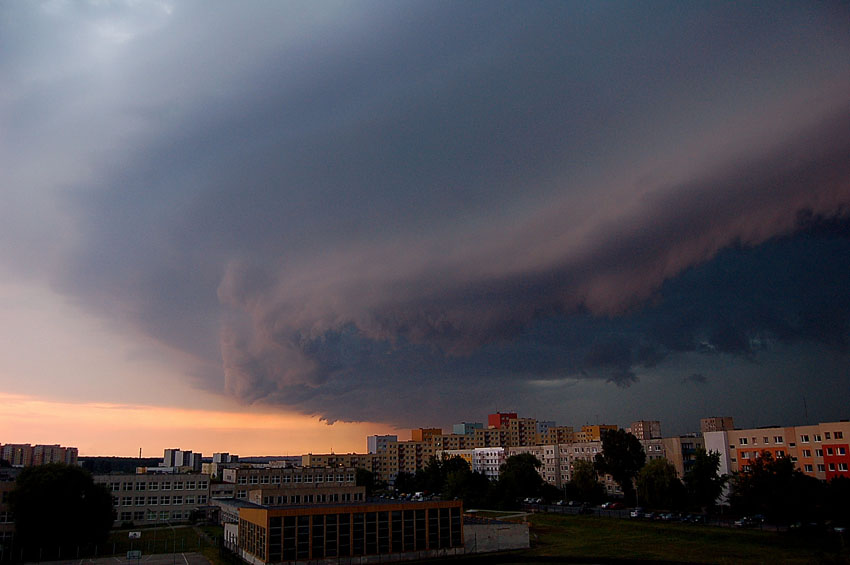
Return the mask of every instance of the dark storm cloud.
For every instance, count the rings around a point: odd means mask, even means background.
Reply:
[[[0,212],[0,234],[12,234],[19,245],[0,246],[0,258],[18,270],[37,270],[21,248],[37,245],[53,258],[47,271],[54,287],[88,307],[191,355],[204,386],[223,389],[247,402],[269,401],[334,419],[411,421],[419,415],[481,411],[509,397],[522,401],[528,380],[595,379],[628,387],[677,353],[729,354],[749,360],[770,344],[812,340],[841,349],[846,342],[847,313],[826,301],[827,285],[847,282],[841,261],[812,268],[824,277],[803,290],[793,285],[808,274],[782,260],[806,260],[797,245],[836,254],[847,241],[801,224],[800,213],[841,223],[850,201],[850,42],[845,32],[846,6],[825,4],[766,10],[743,6],[615,6],[560,3],[463,5],[428,2],[363,5],[316,3],[202,7],[183,3],[139,16],[133,3],[95,19],[88,11],[6,6],[0,35],[0,69],[15,87],[0,91],[3,125],[34,144],[12,147],[0,164],[10,172],[11,206]],[[787,273],[779,289],[761,282],[758,295],[736,279],[711,286],[727,262],[739,261],[738,278]],[[44,244],[22,210],[61,217],[39,223],[54,236]],[[15,19],[30,23],[42,40],[12,30]],[[27,206],[33,187],[50,203]],[[774,248],[788,253],[768,262]]]

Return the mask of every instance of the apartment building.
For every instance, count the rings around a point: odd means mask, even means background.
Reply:
[[[560,460],[560,445],[534,445],[532,446],[512,446],[507,449],[507,457],[527,453],[534,455],[541,462],[541,466],[538,471],[544,481],[561,489],[565,482],[561,473]]]
[[[432,436],[442,435],[443,432],[441,428],[419,428],[411,430],[411,441],[418,442],[425,442],[429,440]]]
[[[625,430],[641,440],[659,439],[662,437],[661,430],[661,425],[660,421],[654,420],[640,420],[632,423],[630,428]]]
[[[474,436],[468,435],[448,434],[430,436],[432,447],[435,453],[447,450],[464,450],[474,448]]]
[[[14,467],[23,467],[53,463],[61,463],[72,465],[78,465],[78,449],[74,447],[64,447],[57,444],[53,445],[5,444],[0,449],[0,459],[6,460]]]
[[[704,433],[708,432],[730,430],[734,430],[734,422],[732,417],[716,417],[701,418],[700,423],[700,433]]]
[[[575,433],[575,442],[597,442],[601,441],[602,433],[607,430],[615,430],[620,429],[615,425],[583,425],[580,431]]]
[[[380,462],[380,457],[375,454],[368,453],[364,454],[350,453],[346,454],[306,454],[301,456],[301,467],[317,467],[321,468],[330,467],[362,468],[374,473],[376,467],[376,461]]]
[[[498,479],[501,465],[505,462],[506,456],[505,448],[500,447],[493,447],[489,448],[482,448],[455,450],[449,450],[441,451],[436,454],[437,457],[460,457],[468,463],[472,471],[480,473],[492,480]]]
[[[575,440],[575,433],[573,427],[569,426],[555,426],[547,429],[547,430],[541,437],[541,443],[546,444],[554,444],[573,443]]]
[[[483,429],[483,423],[477,422],[471,423],[463,422],[458,424],[454,424],[452,429],[452,433],[456,435],[470,435],[474,434],[474,430],[479,429]]]
[[[383,450],[385,450],[389,442],[398,441],[398,437],[395,435],[373,435],[371,436],[367,436],[367,452],[370,454],[376,454]]]
[[[200,473],[180,474],[114,474],[93,476],[95,483],[104,485],[111,491],[114,514],[113,528],[132,522],[134,526],[155,524],[162,522],[179,522],[189,520],[192,512],[201,506],[206,506],[209,501],[209,476]]]
[[[14,536],[15,525],[14,524],[14,518],[10,505],[9,494],[14,490],[16,477],[19,471],[18,469],[0,468],[0,546],[6,547],[11,541]]]
[[[774,457],[790,457],[798,469],[807,475],[823,480],[829,480],[835,477],[850,477],[850,421],[840,421],[801,426],[752,428],[748,429],[714,431],[704,433],[705,449],[719,452],[721,460],[721,472],[728,473],[748,470],[754,460],[766,451]]]
[[[510,420],[518,418],[518,414],[513,412],[507,413],[498,412],[494,414],[489,414],[487,422],[488,428],[502,429],[507,427]]]
[[[531,418],[513,418],[508,421],[507,427],[508,433],[507,441],[509,446],[533,446],[540,444],[540,438],[538,432],[538,420]]]

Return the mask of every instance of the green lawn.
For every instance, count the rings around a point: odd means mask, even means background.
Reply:
[[[551,561],[561,557],[567,560],[632,560],[727,564],[834,563],[850,563],[850,553],[838,534],[804,535],[793,533],[737,529],[580,516],[537,514],[531,517],[532,549],[521,554],[534,560]]]

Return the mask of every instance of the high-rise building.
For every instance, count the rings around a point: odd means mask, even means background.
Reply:
[[[734,423],[732,417],[709,417],[700,419],[700,433],[729,430],[734,430]]]
[[[506,428],[510,420],[518,418],[517,413],[512,412],[510,413],[506,413],[497,412],[497,413],[488,415],[488,428],[494,428],[499,429]]]
[[[418,428],[411,430],[411,441],[421,442],[424,441],[428,441],[431,436],[438,435],[442,435],[442,428]]]
[[[452,433],[458,435],[469,435],[474,434],[474,430],[479,429],[483,429],[483,423],[478,422],[474,423],[463,422],[458,424],[454,424]]]
[[[367,453],[374,454],[386,449],[388,442],[398,441],[398,437],[395,435],[373,435],[371,436],[367,436]]]
[[[634,435],[637,439],[642,440],[658,439],[662,438],[660,421],[641,420],[633,423],[628,431]]]

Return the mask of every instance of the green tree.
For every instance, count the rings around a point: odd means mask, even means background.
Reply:
[[[646,457],[639,440],[633,435],[622,429],[604,431],[602,435],[602,452],[596,455],[594,463],[597,472],[609,474],[622,489],[627,502],[634,502],[634,491],[633,482],[640,470],[644,465]]]
[[[730,499],[734,511],[740,514],[762,513],[771,521],[781,523],[792,521],[801,521],[817,517],[820,511],[817,502],[821,499],[823,486],[818,480],[807,476],[800,471],[795,469],[793,461],[788,457],[774,458],[770,452],[764,451],[751,461],[747,469],[736,473],[732,480],[732,493]]]
[[[500,475],[496,487],[496,503],[503,508],[518,508],[519,500],[525,497],[535,497],[539,495],[544,481],[537,470],[543,465],[533,454],[525,453],[508,457],[504,464],[500,468]]]
[[[706,511],[714,506],[723,489],[728,477],[719,475],[720,461],[720,453],[715,451],[709,452],[701,448],[696,451],[694,461],[684,476],[684,481],[691,504]]]
[[[676,509],[683,505],[685,498],[685,491],[684,486],[678,477],[675,467],[665,459],[655,459],[650,461],[639,471],[636,482],[638,496],[641,504],[651,508],[668,509]]]
[[[570,497],[584,502],[595,503],[601,501],[604,497],[604,486],[599,482],[597,473],[593,463],[589,461],[578,459],[573,462],[572,468],[571,479],[567,486],[567,491]]]
[[[20,546],[31,548],[68,548],[105,541],[113,521],[111,494],[104,486],[95,484],[92,475],[79,467],[56,463],[25,468],[18,476],[14,490],[10,494],[10,505],[15,517],[16,537]]]

